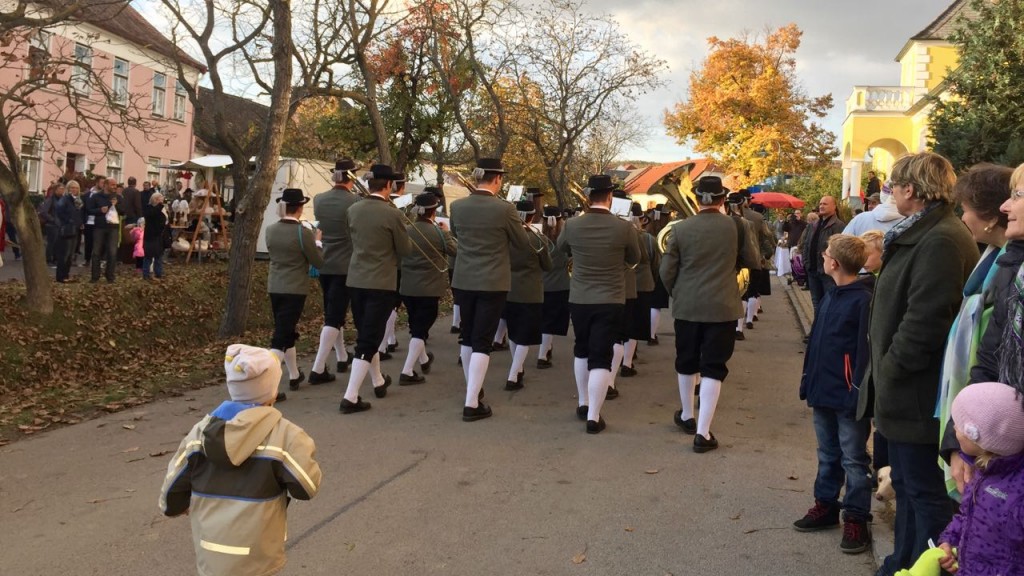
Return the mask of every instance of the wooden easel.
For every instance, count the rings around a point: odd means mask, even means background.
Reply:
[[[208,208],[212,206],[215,210],[213,216],[217,218],[219,222],[218,231],[215,235],[211,229],[210,245],[206,251],[212,251],[213,242],[217,242],[221,250],[227,250],[229,239],[227,224],[224,219],[224,212],[218,191],[213,187],[207,191],[203,198],[203,202],[197,213],[197,220],[185,261],[188,265],[192,253],[196,250],[198,261],[202,261],[202,251],[199,246],[202,222]]]

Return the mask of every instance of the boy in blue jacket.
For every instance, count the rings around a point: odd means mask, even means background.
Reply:
[[[868,419],[857,421],[856,416],[858,388],[868,363],[867,335],[871,288],[856,279],[868,256],[864,241],[852,235],[840,234],[831,237],[823,254],[823,269],[835,282],[836,286],[827,292],[815,317],[806,354],[799,395],[813,410],[813,421],[818,444],[818,471],[814,486],[815,505],[793,525],[797,531],[815,531],[839,526],[841,507],[843,511],[843,533],[840,545],[842,552],[853,554],[866,551],[871,541],[869,527],[872,484],[867,444],[870,428]],[[844,483],[846,488],[843,503],[839,504],[839,495]]]

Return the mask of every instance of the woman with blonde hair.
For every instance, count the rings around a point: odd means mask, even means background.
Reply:
[[[870,313],[870,368],[859,393],[858,417],[874,417],[876,427],[887,439],[897,508],[894,549],[876,573],[881,576],[888,576],[908,567],[928,546],[928,540],[936,538],[953,516],[938,460],[938,422],[934,414],[945,340],[962,301],[962,288],[980,256],[973,238],[953,212],[953,190],[957,178],[949,161],[936,153],[924,152],[899,158],[891,173],[893,201],[905,219],[885,234],[882,264]]]

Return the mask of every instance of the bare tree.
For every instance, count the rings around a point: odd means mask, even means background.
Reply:
[[[646,118],[641,115],[633,103],[621,98],[614,98],[609,101],[602,113],[583,137],[577,156],[578,161],[571,167],[570,176],[573,180],[579,181],[590,174],[599,174],[611,168],[611,164],[618,159],[627,147],[641,145],[651,132],[652,128]]]
[[[46,266],[45,247],[38,217],[29,198],[30,187],[18,148],[13,142],[12,133],[26,122],[34,126],[36,152],[59,147],[50,144],[72,141],[86,144],[100,154],[110,141],[132,146],[126,135],[129,128],[142,128],[153,137],[159,136],[159,128],[148,123],[140,113],[137,94],[115,90],[105,80],[113,65],[97,56],[87,63],[75,57],[75,43],[89,45],[97,39],[75,25],[112,19],[128,6],[128,0],[57,1],[53,0],[5,2],[0,9],[0,68],[17,79],[0,92],[0,192],[7,201],[23,255],[26,292],[24,303],[30,309],[43,314],[53,313],[51,276]],[[45,41],[38,47],[37,40],[49,39],[56,27],[64,28],[71,38],[54,36],[52,49]]]
[[[199,2],[180,0],[162,0],[164,7],[173,17],[173,37],[196,50],[207,67],[212,90],[207,98],[200,99],[197,85],[186,81],[179,62],[179,76],[194,107],[211,107],[218,145],[227,151],[232,160],[231,171],[237,200],[229,263],[229,280],[224,312],[219,332],[220,337],[238,336],[245,331],[252,288],[252,265],[256,251],[256,243],[277,170],[284,129],[289,115],[292,86],[292,30],[290,6],[288,0],[203,0]],[[236,74],[239,63],[249,68],[252,80],[269,95],[270,102],[265,123],[259,137],[259,146],[254,167],[250,163],[239,135],[230,131],[227,119],[232,112],[225,85],[225,73]]]

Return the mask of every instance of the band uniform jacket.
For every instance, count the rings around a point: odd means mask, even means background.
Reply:
[[[544,292],[551,292],[566,291],[570,289],[570,279],[568,268],[570,260],[566,254],[562,251],[551,245],[550,251],[551,261],[551,268],[545,271],[543,275]]]
[[[743,208],[743,217],[750,221],[756,234],[756,242],[762,261],[769,261],[773,258],[776,245],[776,238],[765,222],[763,215],[749,208]],[[763,265],[758,267],[764,268]]]
[[[371,196],[353,205],[348,209],[347,216],[353,250],[346,281],[347,287],[393,291],[398,288],[398,271],[401,259],[411,253],[412,248],[406,228],[406,221],[400,210],[388,201],[376,196]]]
[[[268,293],[308,295],[310,282],[309,271],[310,266],[320,267],[323,263],[321,248],[316,245],[314,233],[294,219],[283,219],[268,226],[265,237],[270,260],[268,279]]]
[[[488,193],[474,193],[467,197],[454,201],[451,206],[450,225],[459,245],[451,287],[459,290],[478,291],[509,292],[511,285],[510,246],[529,250],[529,236],[513,205]]]
[[[265,575],[277,573],[285,565],[286,513],[289,497],[307,501],[317,494],[323,476],[315,457],[315,445],[306,432],[285,418],[273,407],[259,406],[238,410],[248,405],[227,402],[195,425],[182,441],[168,466],[159,499],[159,507],[166,516],[176,516],[189,511],[198,572],[202,576],[222,576],[242,574]]]
[[[631,224],[633,235],[633,239],[639,249],[640,259],[636,265],[628,265],[623,268],[625,292],[627,300],[638,298],[638,283],[637,272],[640,268],[646,266],[649,270],[650,262],[646,251],[642,245],[643,242],[641,233],[636,227]]]
[[[649,233],[641,231],[639,241],[641,251],[645,253],[646,258],[642,258],[641,262],[637,266],[635,271],[637,292],[653,292],[655,289],[655,275],[658,274],[658,269],[660,262],[660,253],[655,245],[656,239]]]
[[[321,274],[336,275],[347,275],[352,254],[352,244],[347,217],[348,209],[362,199],[356,194],[341,188],[334,188],[313,198],[314,215],[322,232],[322,239],[324,259],[324,265],[320,270]]]
[[[511,287],[506,301],[520,303],[543,303],[544,296],[543,273],[552,268],[552,261],[550,253],[550,241],[546,238],[534,235],[530,240],[530,246],[526,249],[515,247],[510,247],[511,272],[512,276]]]
[[[747,266],[747,256],[739,256],[739,236],[736,220],[717,211],[710,210],[701,212],[674,225],[668,234],[666,250],[660,261],[660,276],[665,287],[672,297],[672,312],[675,319],[693,322],[735,322],[743,313],[736,273],[736,265]]]
[[[633,226],[607,211],[595,210],[567,220],[557,243],[557,248],[573,259],[573,270],[570,283],[570,303],[581,304],[624,304],[626,299],[624,267],[639,264],[641,257]]]
[[[424,297],[443,297],[448,291],[447,269],[449,264],[449,257],[457,255],[457,244],[450,232],[442,230],[433,223],[417,221],[407,227],[408,236],[412,246],[410,253],[402,258],[400,284],[400,292],[401,296]]]

